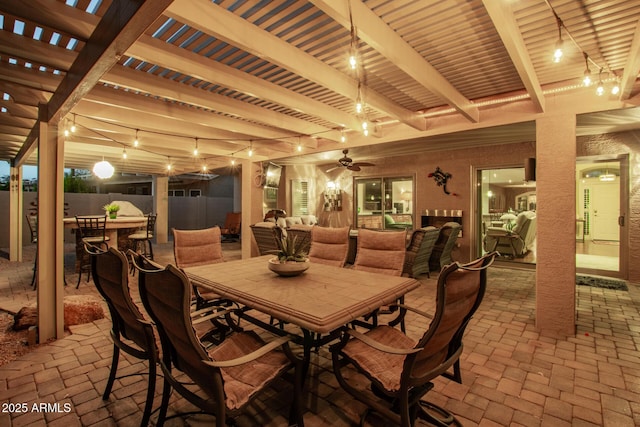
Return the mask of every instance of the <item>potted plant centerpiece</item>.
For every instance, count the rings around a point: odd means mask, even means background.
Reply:
[[[116,219],[117,217],[117,213],[120,209],[119,205],[115,203],[108,203],[110,204],[106,204],[103,208],[109,216],[110,219]]]
[[[275,251],[277,256],[270,259],[268,263],[269,269],[282,276],[296,276],[301,274],[309,268],[310,263],[307,257],[308,254],[302,249],[302,245],[299,244],[296,236],[291,237],[282,237],[280,241],[280,249]]]

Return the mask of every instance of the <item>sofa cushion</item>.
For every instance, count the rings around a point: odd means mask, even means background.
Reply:
[[[286,217],[285,219],[287,228],[288,227],[291,227],[292,225],[299,224],[303,224],[302,219],[299,217]]]

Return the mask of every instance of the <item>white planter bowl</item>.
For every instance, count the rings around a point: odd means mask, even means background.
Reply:
[[[308,259],[303,262],[289,261],[281,263],[276,256],[268,261],[268,266],[270,270],[276,273],[281,276],[287,277],[296,276],[301,274],[309,268],[310,264]]]

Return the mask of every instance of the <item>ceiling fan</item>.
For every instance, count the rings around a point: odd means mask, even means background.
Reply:
[[[344,156],[338,160],[337,165],[327,170],[326,172],[330,172],[341,167],[345,168],[352,171],[360,171],[362,166],[375,166],[374,164],[366,162],[354,162],[348,155],[348,149],[344,149],[343,152]]]

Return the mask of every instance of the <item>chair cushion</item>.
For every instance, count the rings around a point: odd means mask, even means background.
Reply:
[[[312,263],[318,263],[343,267],[346,261],[349,245],[349,227],[335,228],[314,226],[311,231],[311,245],[309,254],[309,258]]]
[[[291,366],[289,360],[282,351],[272,351],[249,363],[227,368],[222,368],[221,372],[224,380],[224,389],[226,397],[226,404],[229,409],[236,409],[241,407],[250,400],[250,398],[266,384],[276,377],[280,372],[287,369]],[[231,335],[218,346],[209,350],[210,357],[214,360],[220,361],[238,358],[250,353],[262,347],[264,343],[256,334],[243,332]]]
[[[303,224],[303,222],[301,218],[299,217],[286,217],[285,219],[286,225],[287,227],[291,227],[293,225],[299,224]]]
[[[357,339],[351,339],[343,349],[343,353],[352,360],[365,372],[373,378],[380,382],[385,389],[391,391],[399,391],[401,374],[405,356],[386,353],[375,349]],[[384,325],[375,328],[367,332],[366,335],[379,343],[396,348],[413,348],[416,342],[397,329]]]
[[[139,232],[129,235],[128,238],[134,240],[146,240],[147,238],[148,237],[149,239],[153,238],[153,234],[151,233],[150,232],[148,236],[146,231],[142,231],[140,232]]]

